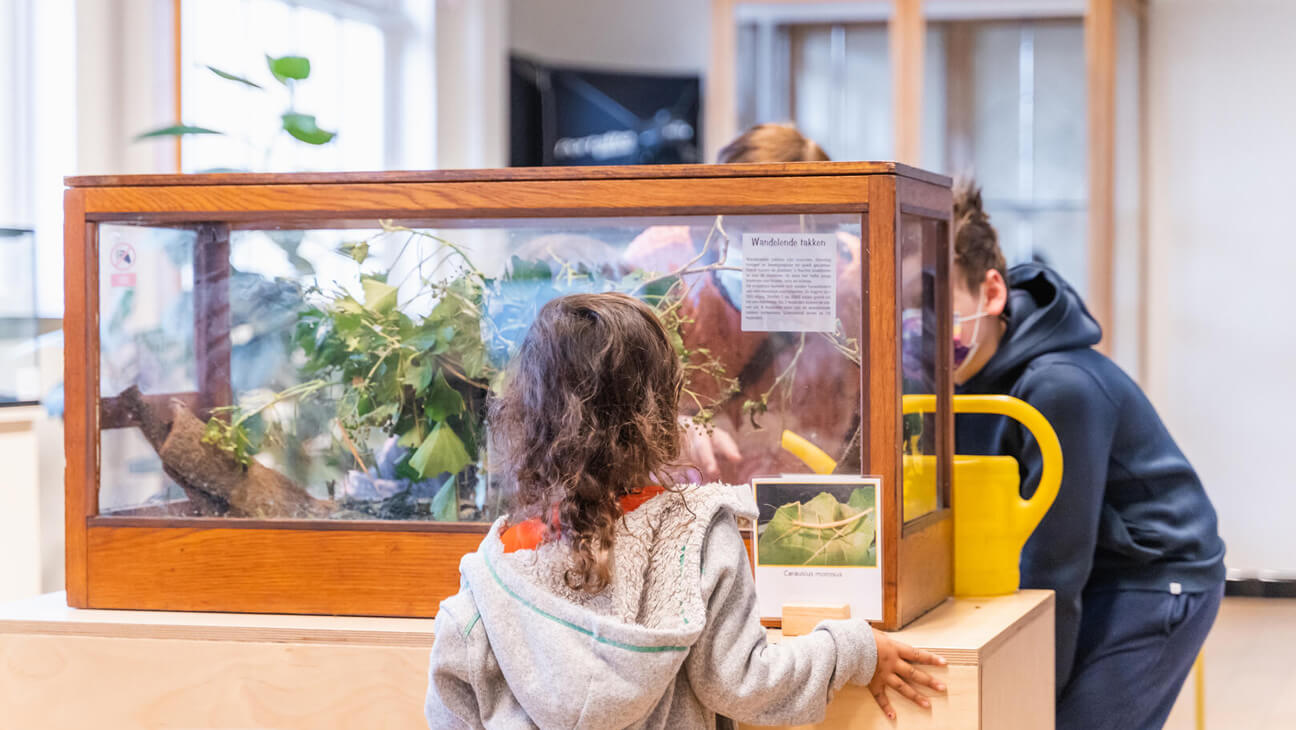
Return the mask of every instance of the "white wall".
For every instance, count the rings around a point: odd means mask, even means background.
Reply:
[[[1292,335],[1296,284],[1296,246],[1291,213],[1296,192],[1296,20],[1296,3],[1289,0],[1152,0],[1149,31],[1149,238],[1149,391],[1179,443],[1202,476],[1221,516],[1221,531],[1229,547],[1228,565],[1235,570],[1276,569],[1296,576],[1296,470],[1291,463],[1296,407],[1296,336]]]
[[[438,0],[436,7],[436,161],[439,168],[503,167],[507,165],[508,135],[507,109],[508,101],[507,71],[509,5],[503,0],[472,0],[468,2]]]
[[[171,4],[144,0],[81,0],[76,3],[76,131],[77,145],[76,174],[175,172],[174,145],[170,139],[134,144],[133,137],[142,131],[165,125],[173,120],[172,64],[170,43],[157,40],[171,38]]]
[[[514,52],[548,62],[621,70],[703,74],[706,66],[709,50],[709,22],[712,4],[707,0],[510,0],[509,15],[510,47]]]

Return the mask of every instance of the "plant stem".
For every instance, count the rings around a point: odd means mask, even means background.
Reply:
[[[250,411],[242,411],[238,417],[232,422],[231,426],[236,427],[240,426],[252,417],[283,401],[304,397],[334,384],[321,379],[317,379],[291,387],[277,394],[264,404]]]
[[[371,476],[370,472],[364,463],[354,443],[348,434],[346,428],[339,422],[339,431],[345,444],[352,454],[358,464],[367,476]]]
[[[484,385],[472,379],[442,358],[438,358],[438,362],[442,368],[463,382],[476,388],[489,392],[489,386]]]

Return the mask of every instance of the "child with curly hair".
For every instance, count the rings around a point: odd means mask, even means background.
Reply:
[[[617,293],[562,296],[543,306],[507,373],[503,391],[491,408],[491,433],[513,491],[512,512],[495,523],[477,551],[463,558],[461,591],[443,602],[437,616],[425,713],[430,727],[695,728],[727,726],[730,719],[753,724],[800,724],[821,720],[830,697],[848,682],[867,684],[884,712],[893,717],[887,687],[926,708],[930,702],[916,687],[945,688],[916,665],[945,663],[936,656],[893,641],[861,620],[823,621],[812,633],[770,645],[759,619],[752,575],[736,518],[756,515],[748,486],[674,485],[670,476],[679,461],[682,438],[678,417],[682,369],[661,322],[645,303]]]

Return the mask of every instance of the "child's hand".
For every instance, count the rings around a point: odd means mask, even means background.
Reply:
[[[930,708],[930,701],[916,689],[916,685],[924,685],[939,692],[945,691],[945,685],[913,665],[918,664],[943,666],[947,663],[944,659],[924,650],[917,649],[892,639],[887,634],[874,630],[877,652],[877,664],[873,677],[867,687],[888,719],[895,720],[895,714],[885,691],[889,686],[906,698],[924,708]]]
[[[685,456],[700,472],[703,481],[717,479],[721,473],[718,459],[723,458],[731,463],[741,462],[742,455],[732,435],[717,426],[709,430],[695,424],[687,416],[680,416],[679,421],[685,433]]]

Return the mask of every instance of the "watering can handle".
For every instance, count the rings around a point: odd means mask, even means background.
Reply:
[[[1063,471],[1063,461],[1060,443],[1052,426],[1038,410],[1026,402],[1011,396],[1001,395],[958,395],[953,397],[953,413],[980,413],[1006,416],[1017,420],[1029,430],[1039,446],[1043,463],[1039,484],[1031,499],[1027,500],[1019,498],[1018,515],[1026,530],[1033,531],[1052,505],[1058,493]],[[905,414],[936,411],[936,397],[932,395],[904,395],[902,408]]]

